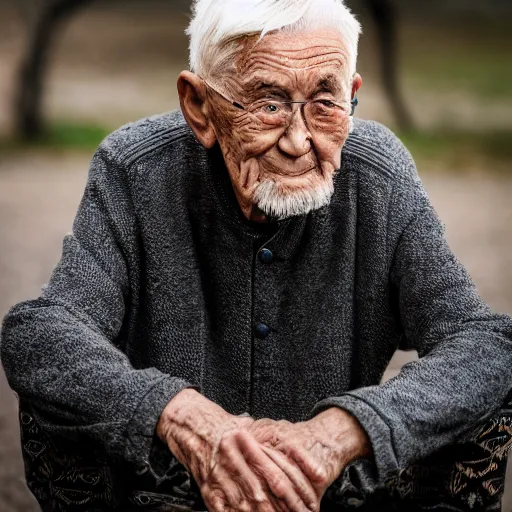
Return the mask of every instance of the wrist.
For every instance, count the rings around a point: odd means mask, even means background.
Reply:
[[[332,407],[320,413],[312,419],[320,423],[318,427],[326,431],[326,435],[338,446],[338,452],[344,466],[357,459],[362,458],[373,458],[373,453],[372,446],[369,438],[366,432],[355,416],[343,409],[336,407]]]
[[[163,411],[157,426],[157,435],[166,443],[170,450],[176,457],[193,475],[197,482],[203,481],[209,466],[209,461],[221,434],[230,425],[234,417],[228,413],[220,406],[208,399],[192,388],[185,388],[173,397],[166,406]]]
[[[182,464],[195,475],[199,466],[199,456],[206,450],[197,448],[201,444],[201,440],[196,431],[200,430],[199,425],[201,421],[201,417],[202,401],[207,401],[207,399],[193,388],[185,388],[176,394],[167,404],[162,412],[156,427],[156,435],[167,445],[169,449],[178,460]]]
[[[194,388],[185,388],[176,394],[167,404],[163,410],[159,418],[156,429],[157,436],[164,442],[168,442],[170,436],[174,433],[172,427],[177,424],[182,424],[186,423],[187,410],[188,410],[191,403],[193,403],[199,394]]]

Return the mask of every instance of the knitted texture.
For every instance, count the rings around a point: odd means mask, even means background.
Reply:
[[[1,357],[10,386],[36,409],[46,431],[80,441],[100,443],[108,456],[135,464],[147,464],[159,415],[168,401],[183,388],[192,386],[234,415],[249,412],[253,417],[302,421],[332,405],[352,412],[369,434],[374,449],[378,482],[455,440],[498,409],[512,386],[512,321],[508,316],[493,314],[481,300],[471,280],[444,240],[443,228],[428,199],[410,155],[396,136],[378,123],[358,120],[342,151],[342,166],[335,178],[335,192],[330,205],[309,214],[288,219],[269,229],[247,222],[238,207],[218,146],[207,151],[197,142],[179,111],[131,123],[105,138],[92,160],[88,181],[71,233],[64,238],[62,257],[39,298],[15,305],[3,320]],[[418,350],[421,360],[406,365],[398,376],[380,387],[379,380],[397,347]],[[270,329],[268,337],[256,337],[255,326],[263,321]],[[272,251],[273,260],[264,263],[256,256],[262,247]]]

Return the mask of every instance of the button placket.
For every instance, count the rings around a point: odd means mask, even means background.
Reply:
[[[260,268],[255,268],[254,277],[254,297],[257,301],[258,292],[269,284],[268,279],[268,272],[270,268],[265,269],[261,267],[267,267],[275,261],[275,252],[270,247],[279,233],[279,230],[257,250],[256,257],[257,261],[260,264]],[[264,312],[265,306],[259,303],[255,305],[254,311],[260,313],[253,318],[253,331],[255,338],[262,340],[266,339],[272,331]],[[270,317],[270,311],[266,314]],[[265,274],[267,274],[267,278],[265,278]]]
[[[275,261],[274,251],[268,246],[276,236],[274,235],[262,246],[260,246],[256,253],[256,266],[254,270],[254,300],[256,301],[254,309],[255,315],[253,319],[253,333],[255,338],[259,340],[265,340],[270,334],[272,330],[270,322],[272,320],[270,311],[265,311],[268,307],[267,300],[260,300],[269,296],[264,289],[270,284],[269,280],[271,269],[269,265]],[[258,302],[258,295],[260,299]]]
[[[293,254],[297,250],[306,221],[306,217],[287,219],[281,222],[277,232],[265,239],[259,238],[255,240],[253,258],[253,306],[252,317],[253,339],[252,389],[251,396],[251,413],[266,417],[270,417],[276,404],[272,401],[279,386],[282,378],[284,361],[286,360],[285,348],[282,342],[287,335],[287,326],[280,324],[283,318],[283,297],[281,293],[283,281],[283,272],[287,273],[289,267],[287,262]]]
[[[252,413],[263,412],[268,391],[271,368],[270,362],[276,349],[277,334],[276,327],[278,306],[275,295],[275,279],[280,267],[280,260],[276,252],[275,244],[276,234],[263,240],[255,241],[253,256],[253,315],[252,319],[253,341],[253,366],[251,404]]]

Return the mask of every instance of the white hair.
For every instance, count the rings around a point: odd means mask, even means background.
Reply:
[[[334,191],[334,185],[332,176],[328,176],[327,179],[323,179],[312,188],[304,188],[283,193],[279,183],[269,179],[264,180],[256,189],[254,193],[254,202],[266,215],[278,219],[283,219],[294,216],[306,214],[329,204]]]
[[[349,78],[355,73],[357,56],[358,41],[361,30],[361,26],[348,8],[344,5],[343,0],[195,0],[192,8],[193,16],[186,32],[190,39],[190,50],[189,61],[191,70],[206,79],[211,78],[213,73],[218,66],[228,62],[233,63],[233,54],[238,48],[231,43],[244,36],[257,35],[264,37],[268,32],[279,30],[298,32],[329,28],[334,28],[338,30],[345,45],[348,61]]]

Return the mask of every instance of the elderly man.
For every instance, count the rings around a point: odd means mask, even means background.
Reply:
[[[4,321],[1,354],[10,385],[19,394],[23,449],[29,485],[45,510],[116,510],[305,511],[365,507],[369,509],[439,507],[466,510],[498,506],[512,423],[506,397],[512,386],[512,320],[492,313],[479,297],[467,273],[450,252],[409,153],[392,133],[377,123],[353,120],[355,96],[363,81],[355,71],[359,25],[340,0],[197,0],[189,30],[191,71],[182,72],[177,83],[182,110],[129,124],[108,137],[96,152],[72,232],[65,238],[62,258],[40,298],[14,306]],[[384,385],[378,383],[396,348],[416,349],[421,357]]]

